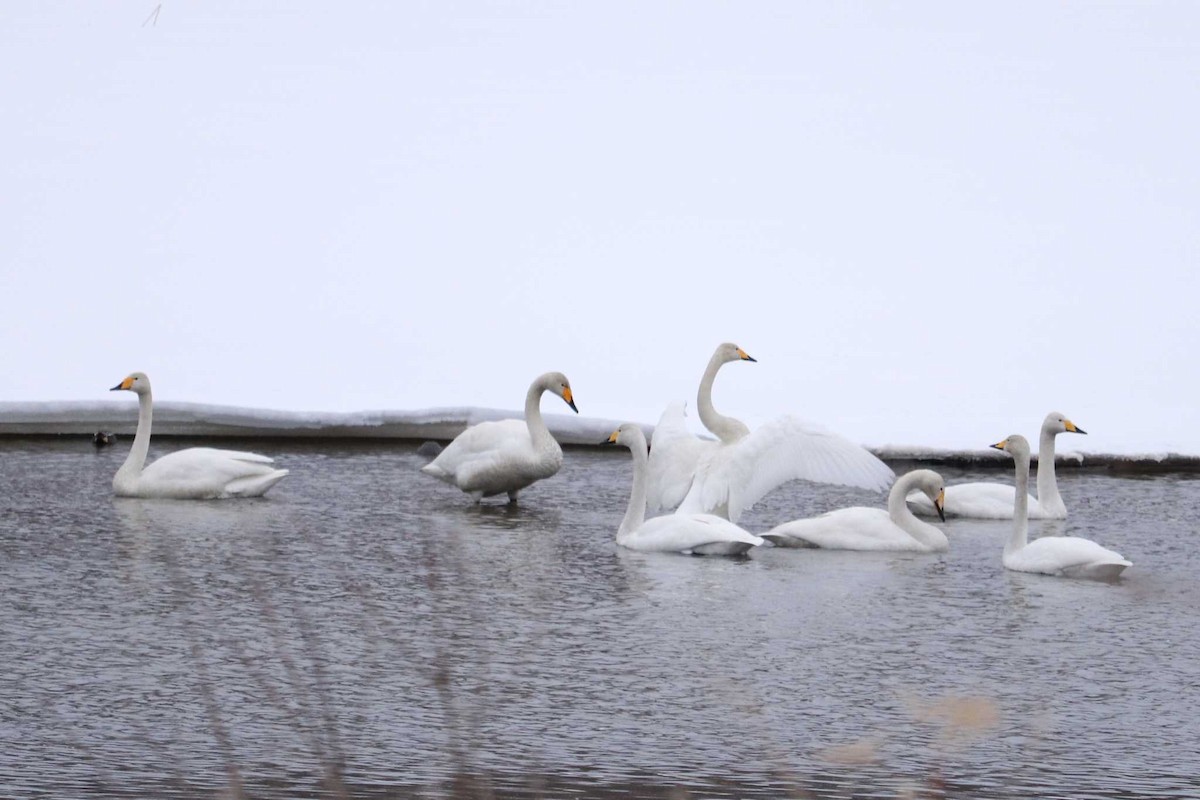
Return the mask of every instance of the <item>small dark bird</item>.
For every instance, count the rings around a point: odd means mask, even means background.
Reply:
[[[94,434],[92,441],[95,447],[99,448],[111,445],[116,441],[117,437],[115,434],[109,432],[99,431]]]

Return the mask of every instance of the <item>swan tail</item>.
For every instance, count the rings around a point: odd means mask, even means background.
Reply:
[[[257,474],[237,479],[226,485],[225,492],[226,496],[249,497],[257,497],[263,495],[276,484],[289,474],[289,470],[281,469],[262,474]]]

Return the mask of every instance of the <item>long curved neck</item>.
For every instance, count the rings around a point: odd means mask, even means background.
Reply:
[[[938,547],[946,543],[945,534],[939,529],[915,517],[908,507],[906,497],[914,491],[919,477],[912,473],[907,473],[896,480],[888,496],[888,513],[893,522],[919,542],[929,547]]]
[[[1065,506],[1059,493],[1056,480],[1055,465],[1055,447],[1056,433],[1043,427],[1040,436],[1037,477],[1037,497],[1039,504],[1044,511],[1058,511],[1065,512]]]
[[[1006,553],[1015,551],[1025,547],[1028,541],[1028,494],[1030,465],[1028,455],[1015,458],[1016,479],[1014,513],[1014,529],[1010,540],[1006,548]]]
[[[645,444],[640,444],[631,448],[633,459],[633,483],[630,499],[626,513],[617,532],[618,541],[631,534],[641,527],[645,521],[647,469],[648,459]]]
[[[540,398],[546,388],[538,381],[531,385],[528,390],[525,405],[525,417],[531,438],[536,449],[555,448],[557,444],[550,433],[542,417],[540,410]]]
[[[137,475],[141,473],[147,457],[151,434],[152,420],[152,395],[150,391],[139,394],[139,409],[138,422],[135,437],[129,454],[118,473]]]
[[[712,402],[712,389],[718,371],[725,362],[720,357],[720,353],[715,353],[708,364],[700,383],[697,398],[697,408],[699,416],[704,426],[724,443],[733,443],[749,434],[749,430],[741,421],[719,414],[715,409]]]

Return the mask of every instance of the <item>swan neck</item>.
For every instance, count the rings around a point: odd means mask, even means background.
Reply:
[[[1056,436],[1055,432],[1043,428],[1040,435],[1037,477],[1037,496],[1039,504],[1043,510],[1056,510],[1060,507],[1065,511],[1058,489],[1056,480],[1055,461],[1056,455],[1055,450]]]
[[[151,434],[152,422],[152,394],[149,390],[139,394],[139,407],[138,422],[135,437],[130,452],[118,473],[126,475],[131,474],[135,476],[141,473],[147,457]]]
[[[539,449],[554,441],[543,419],[540,409],[540,400],[545,388],[540,381],[536,381],[528,390],[525,405],[525,418],[531,438],[535,446]]]
[[[697,409],[700,418],[705,427],[723,442],[732,443],[749,434],[746,426],[738,420],[722,415],[716,411],[712,401],[712,391],[717,373],[724,363],[719,353],[715,353],[708,364],[700,383],[697,398]]]
[[[1015,467],[1016,475],[1014,510],[1014,530],[1006,552],[1013,552],[1026,546],[1028,539],[1028,496],[1030,463],[1028,454],[1017,458]]]
[[[944,535],[939,529],[917,518],[908,507],[907,496],[917,489],[918,477],[915,473],[907,473],[896,480],[888,496],[888,515],[895,524],[922,544],[930,548],[940,546]]]
[[[630,499],[626,513],[618,530],[617,538],[619,542],[632,534],[642,526],[645,520],[647,489],[647,473],[648,457],[645,444],[641,443],[630,449],[633,457],[633,481]]]

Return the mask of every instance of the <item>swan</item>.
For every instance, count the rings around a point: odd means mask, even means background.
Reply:
[[[520,490],[559,471],[563,461],[562,450],[545,425],[540,410],[540,397],[547,390],[561,397],[578,414],[568,379],[560,372],[548,372],[535,379],[527,391],[524,421],[514,419],[482,422],[464,430],[421,471],[453,485],[473,496],[477,503],[482,498],[507,493],[510,503],[515,503]]]
[[[704,441],[687,432],[683,423],[682,406],[669,406],[654,433],[650,462],[650,485],[655,491],[647,500],[651,511],[678,506],[680,511],[713,513],[734,521],[763,496],[786,481],[797,479],[883,490],[895,478],[890,468],[863,447],[785,414],[752,431],[741,421],[718,413],[712,403],[712,389],[717,373],[724,364],[734,361],[757,361],[735,344],[726,342],[716,348],[701,379],[696,406],[703,425],[717,437],[717,441]]]
[[[675,513],[646,520],[646,485],[648,464],[647,441],[640,427],[632,423],[624,423],[603,444],[623,445],[629,448],[633,456],[634,471],[632,492],[627,510],[616,535],[617,544],[633,550],[647,552],[676,552],[701,555],[736,555],[762,543],[763,539],[720,517],[708,514]]]
[[[1024,437],[1014,434],[991,446],[1009,453],[1015,460],[1016,484],[1013,517],[1015,521],[1012,535],[1004,550],[1003,565],[1010,570],[1061,576],[1106,580],[1115,578],[1132,563],[1119,554],[1085,538],[1069,536],[1045,536],[1028,543],[1028,489],[1030,462],[1030,446]]]
[[[948,539],[940,529],[916,518],[905,504],[909,492],[916,490],[927,496],[941,515],[946,491],[942,477],[932,470],[919,469],[909,472],[897,479],[888,496],[888,508],[853,507],[835,510],[817,517],[792,521],[778,526],[762,536],[778,546],[791,547],[812,547],[849,550],[940,552],[949,549]]]
[[[1065,519],[1068,513],[1057,486],[1055,471],[1055,436],[1063,432],[1087,434],[1061,413],[1051,412],[1045,417],[1040,434],[1037,480],[1038,496],[1029,498],[1029,517],[1035,519]],[[945,514],[952,516],[997,519],[1011,519],[1014,511],[1014,490],[1012,486],[991,482],[974,482],[947,487]],[[917,514],[932,516],[935,510],[922,494],[914,494],[907,499]]]
[[[153,399],[150,381],[144,373],[133,372],[109,391],[131,391],[139,396],[139,411],[137,429],[129,455],[112,480],[115,495],[127,497],[185,499],[206,499],[261,496],[288,474],[288,470],[274,468],[272,458],[253,453],[224,450],[202,447],[190,448],[168,454],[145,466],[151,436]]]

